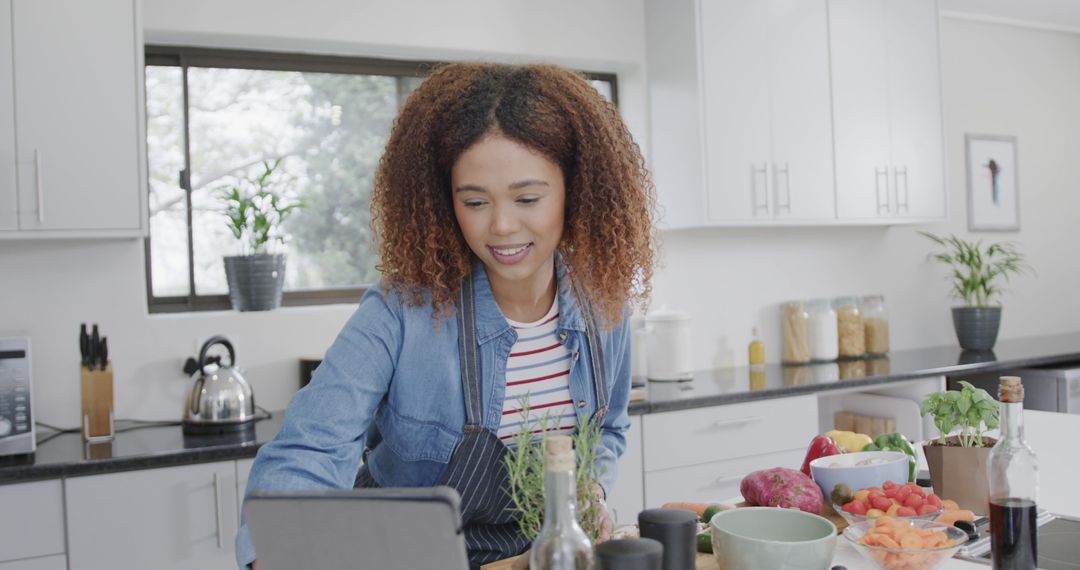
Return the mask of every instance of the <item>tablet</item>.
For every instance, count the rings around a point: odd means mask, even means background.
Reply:
[[[466,550],[460,522],[460,497],[456,491],[448,487],[425,488],[318,490],[257,490],[248,496],[243,505],[246,521],[261,570],[406,570],[431,569],[468,570]]]

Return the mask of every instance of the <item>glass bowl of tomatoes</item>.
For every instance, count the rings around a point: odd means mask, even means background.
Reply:
[[[881,487],[869,487],[855,492],[850,499],[842,504],[832,503],[833,509],[850,524],[887,516],[902,520],[923,520],[932,521],[942,514],[943,510],[942,500],[935,494],[913,483],[897,484],[887,480]]]

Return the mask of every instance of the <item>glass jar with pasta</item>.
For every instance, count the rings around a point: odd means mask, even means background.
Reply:
[[[860,358],[866,354],[864,321],[856,297],[841,297],[836,299],[835,304],[838,326],[838,353],[840,358]]]
[[[867,295],[860,298],[860,311],[863,317],[866,354],[881,355],[889,352],[889,321],[883,295]]]
[[[782,361],[789,364],[804,364],[809,362],[811,357],[810,353],[808,327],[808,314],[801,300],[781,304],[781,311],[783,342]]]

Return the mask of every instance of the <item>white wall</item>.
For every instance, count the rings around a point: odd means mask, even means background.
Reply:
[[[0,243],[0,334],[31,334],[38,420],[71,427],[78,421],[77,323],[97,321],[108,335],[116,374],[118,414],[122,417],[178,419],[187,381],[179,370],[183,358],[194,353],[193,340],[221,332],[233,339],[261,405],[281,409],[296,386],[298,355],[321,354],[353,309],[348,306],[288,308],[266,313],[147,315],[142,244],[134,241],[32,241]],[[621,104],[636,138],[643,140],[647,115],[643,82],[644,38],[642,1],[604,0],[533,3],[505,0],[458,2],[325,0],[318,2],[236,0],[231,2],[144,0],[146,41],[442,59],[497,52],[500,60],[546,60],[620,74]],[[1007,294],[1003,338],[1078,330],[1080,258],[1077,254],[1080,195],[1072,190],[1070,165],[1080,153],[1080,108],[1080,37],[946,19],[943,26],[951,222],[931,230],[964,232],[963,133],[976,131],[1019,135],[1022,232],[987,236],[1015,239],[1028,251],[1040,276],[1015,280],[1015,293]],[[780,353],[775,304],[785,299],[865,292],[884,292],[893,316],[894,346],[901,348],[953,343],[941,271],[922,262],[928,246],[909,228],[738,229],[667,233],[664,262],[655,282],[654,301],[695,310],[696,356],[700,368],[722,360],[724,345],[742,362],[751,325],[762,326],[771,361]]]
[[[1014,278],[1009,293],[1002,297],[1004,308],[1000,339],[1080,330],[1080,201],[1074,170],[1080,147],[1080,35],[1043,31],[947,18],[942,21],[944,104],[949,200],[949,223],[921,227],[732,229],[667,232],[664,266],[656,278],[654,302],[695,310],[695,359],[702,368],[725,362],[744,363],[752,325],[762,327],[769,362],[778,360],[781,349],[777,303],[790,299],[883,292],[890,312],[893,349],[955,344],[943,269],[924,262],[930,243],[915,232],[919,229],[996,241],[1009,239],[1020,244],[1039,275]],[[1021,232],[967,233],[964,133],[1012,134],[1018,137]]]

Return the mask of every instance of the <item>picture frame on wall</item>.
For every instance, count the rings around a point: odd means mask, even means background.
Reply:
[[[966,160],[968,216],[968,231],[1016,231],[1020,230],[1019,215],[1017,136],[1004,135],[968,134],[964,137],[966,141]]]

